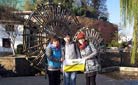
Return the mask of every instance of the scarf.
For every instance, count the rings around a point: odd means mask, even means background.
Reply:
[[[59,50],[61,46],[59,44],[58,46],[54,47],[56,46],[52,46],[53,49],[58,50]]]
[[[81,50],[82,50],[87,46],[87,42],[85,41],[84,40],[83,44],[79,44],[80,51]]]

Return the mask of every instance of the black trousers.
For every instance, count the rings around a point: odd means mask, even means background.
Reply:
[[[60,85],[60,70],[56,71],[48,71],[49,84],[50,85]]]
[[[86,85],[96,85],[96,73],[92,73],[92,75],[90,74],[86,74],[85,78],[86,76]]]

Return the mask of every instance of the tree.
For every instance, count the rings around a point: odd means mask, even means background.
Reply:
[[[58,4],[59,3],[63,3],[61,4],[67,8],[72,8],[73,6],[72,5],[74,1],[75,0],[53,0],[53,2]]]
[[[38,4],[43,4],[47,2],[54,2],[51,0],[25,0],[24,9],[24,10],[28,10],[26,11],[31,10],[32,11],[36,9],[34,8],[36,8]]]
[[[108,14],[107,9],[105,4],[106,2],[106,0],[80,0],[81,6],[77,7],[78,6],[74,6],[74,8],[73,8],[76,15],[80,15],[92,18],[94,18],[98,19],[100,17],[105,18],[107,18],[103,20],[107,20],[108,16]]]
[[[0,0],[0,20],[10,20],[11,19],[16,20],[17,18],[18,17],[14,15],[13,12],[14,11],[18,10],[16,8],[17,4],[17,0]]]
[[[2,6],[9,7],[16,8],[18,1],[19,0],[0,0],[0,5]]]
[[[120,0],[120,6],[121,10],[122,20],[125,22],[123,23],[125,27],[127,23],[132,24],[130,25],[134,24],[133,31],[133,41],[132,45],[133,45],[132,49],[131,58],[131,63],[134,64],[135,62],[136,56],[138,56],[138,48],[137,50],[138,46],[138,42],[137,38],[138,34],[138,7],[137,3],[138,5],[138,0]]]
[[[16,37],[19,36],[20,33],[18,32],[20,32],[18,28],[18,25],[2,25],[3,29],[0,29],[0,31],[3,35],[8,36],[9,40],[10,39],[12,51],[13,53],[14,56],[15,54],[15,45]]]
[[[97,16],[100,17],[98,16],[103,17],[104,17],[108,18],[108,14],[106,4],[105,6],[106,0],[89,0],[87,1],[91,2],[89,6],[93,7],[95,11]]]
[[[99,19],[97,18],[101,17],[99,18],[102,19],[106,21],[108,17],[108,14],[107,9],[105,4],[106,2],[106,0],[76,0],[78,1],[74,0],[25,0],[25,7],[24,5],[25,10],[35,10],[33,9],[37,7],[37,4],[45,3],[47,2],[52,3],[56,3],[56,4],[60,3],[65,7],[71,9],[74,13],[75,15],[79,16],[83,16],[93,18]],[[79,2],[79,7],[77,3]]]
[[[26,11],[30,10],[34,10],[35,8],[35,2],[34,2],[31,0],[25,0],[24,8]]]

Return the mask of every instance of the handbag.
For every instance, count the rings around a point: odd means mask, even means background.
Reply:
[[[98,59],[88,59],[90,60],[86,60],[85,65],[85,73],[96,72],[100,71],[99,70],[100,65],[99,64],[97,60]]]

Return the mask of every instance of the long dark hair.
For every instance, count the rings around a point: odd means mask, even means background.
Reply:
[[[52,45],[53,41],[60,41],[60,39],[56,36],[51,36],[50,42]]]

